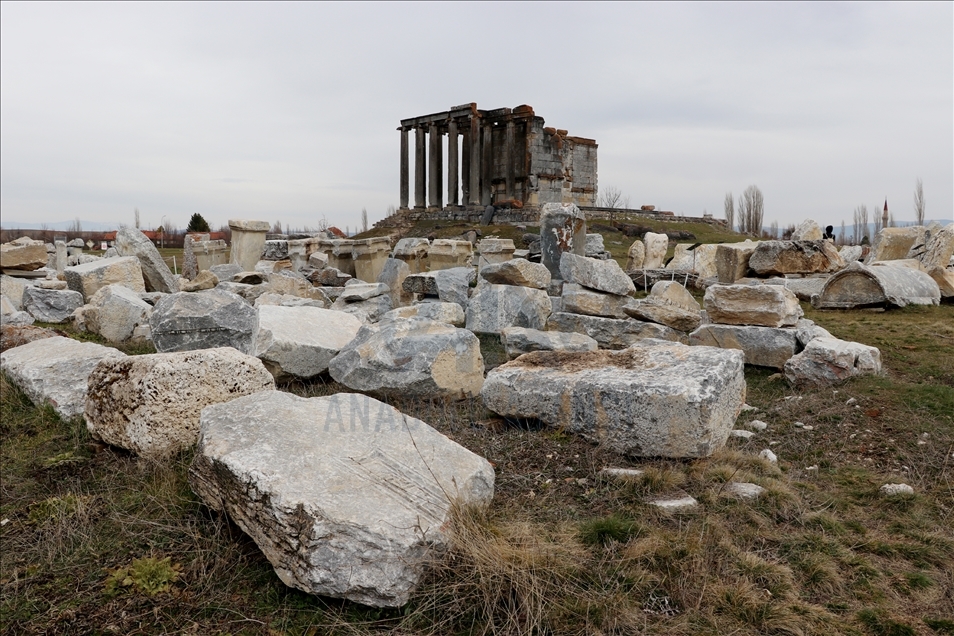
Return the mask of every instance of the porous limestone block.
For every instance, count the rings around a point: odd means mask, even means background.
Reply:
[[[881,358],[879,349],[859,343],[840,340],[836,338],[816,337],[807,344],[802,352],[789,359],[784,366],[784,374],[789,381],[796,385],[829,385],[860,375],[876,375],[881,373]]]
[[[179,291],[178,281],[164,261],[155,245],[138,228],[120,228],[116,233],[115,247],[120,257],[136,257],[139,261],[146,291],[153,291],[167,293],[174,293]]]
[[[773,368],[781,370],[789,359],[796,354],[798,348],[797,331],[792,328],[774,328],[770,327],[709,324],[701,326],[690,334],[690,345],[716,347],[726,349],[737,349],[744,352],[746,364]]]
[[[508,285],[495,285],[481,280],[470,299],[466,309],[466,328],[476,333],[494,333],[499,334],[502,329],[513,326],[537,329],[543,329],[552,308],[550,300],[546,290]]]
[[[330,360],[356,336],[362,324],[361,320],[347,313],[323,308],[264,305],[259,307],[259,330],[254,353],[265,364],[265,368],[279,381],[295,378],[307,379],[327,371]]]
[[[615,260],[600,260],[579,256],[572,253],[565,252],[561,255],[560,268],[561,278],[568,283],[574,283],[592,290],[623,296],[635,293],[635,286],[631,278],[626,274]]]
[[[80,293],[69,290],[51,290],[33,286],[29,286],[24,289],[22,300],[24,310],[40,322],[59,324],[69,322],[74,311],[83,305],[83,297]]]
[[[63,271],[69,288],[82,294],[87,303],[97,291],[103,287],[113,284],[120,284],[136,292],[147,292],[139,259],[133,256],[119,258],[99,259],[83,264],[68,267]]]
[[[719,285],[711,285],[706,291],[704,298],[704,307],[711,322],[720,324],[751,325],[773,327],[794,326],[803,315],[803,311],[795,294],[784,287],[776,285]]]
[[[499,263],[485,266],[479,273],[480,277],[490,283],[494,284],[520,286],[547,290],[552,278],[549,270],[543,265],[539,263],[533,263],[525,259],[513,259]]]
[[[251,354],[254,348],[259,328],[258,312],[241,297],[223,290],[214,289],[195,293],[180,292],[166,296],[157,303],[150,318],[150,325],[154,344],[158,352],[184,351],[232,346],[243,353]]]

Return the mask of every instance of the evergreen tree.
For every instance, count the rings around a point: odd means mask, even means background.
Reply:
[[[198,213],[194,213],[190,219],[187,228],[187,232],[211,232],[210,227],[207,221]]]

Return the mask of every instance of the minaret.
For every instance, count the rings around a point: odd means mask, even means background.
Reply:
[[[889,214],[887,200],[885,199],[882,218],[882,228],[887,228],[889,221]]]

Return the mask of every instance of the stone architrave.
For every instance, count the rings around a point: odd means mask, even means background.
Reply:
[[[414,302],[416,295],[403,289],[403,282],[411,273],[408,264],[404,261],[393,258],[389,258],[385,260],[382,270],[377,279],[377,282],[388,285],[392,308],[397,308],[407,306]]]
[[[275,388],[274,380],[258,359],[241,353],[229,347],[196,351],[155,354],[103,359],[90,373],[85,411],[86,426],[94,438],[150,459],[163,459],[195,445],[198,439],[200,413],[204,407]]]
[[[416,273],[420,273],[428,270],[428,255],[430,244],[426,238],[402,238],[396,243],[393,253],[393,258],[406,262],[412,274]]]
[[[822,228],[813,219],[806,219],[795,228],[790,240],[797,241],[815,241],[822,240],[824,236]]]
[[[240,265],[244,271],[254,271],[256,264],[261,258],[265,244],[266,234],[270,228],[269,222],[263,221],[230,219],[228,223],[231,231],[231,249],[229,263]]]
[[[549,269],[539,263],[533,263],[524,259],[512,259],[501,263],[486,265],[480,272],[480,277],[490,283],[495,284],[520,286],[547,290],[552,279]]]
[[[315,595],[343,598],[374,607],[399,607],[405,604],[429,565],[449,548],[453,506],[488,506],[493,496],[494,470],[490,463],[421,422],[369,396],[345,393],[307,399],[279,391],[267,391],[207,407],[202,411],[200,439],[188,480],[193,490],[210,508],[225,513],[253,539],[285,584]]]
[[[166,293],[173,293],[179,290],[177,280],[162,258],[158,250],[149,238],[144,235],[139,229],[126,227],[117,231],[115,242],[115,247],[120,257],[127,257],[134,256],[139,260],[145,285],[147,291],[156,291]]]
[[[7,243],[0,246],[0,268],[7,270],[34,271],[47,265],[48,257],[44,241],[31,241],[27,243]]]
[[[646,247],[642,240],[636,239],[632,244],[628,250],[627,257],[627,263],[625,269],[627,272],[642,268],[646,254]]]
[[[125,358],[125,354],[113,348],[89,342],[83,342],[60,336],[53,336],[18,346],[0,353],[0,369],[37,405],[50,404],[64,420],[84,413],[87,394],[88,378],[98,362],[105,358]]]
[[[198,271],[211,271],[213,267],[220,267],[228,264],[226,261],[226,253],[228,250],[228,246],[225,241],[220,240],[211,240],[193,241],[193,253],[195,257]]]
[[[645,255],[642,268],[647,269],[652,269],[663,268],[665,257],[668,250],[669,240],[668,235],[648,232],[644,236],[643,241],[645,245]]]
[[[578,352],[595,351],[599,348],[596,340],[584,334],[552,331],[544,331],[519,327],[508,327],[500,331],[500,340],[510,360],[532,351],[551,351]]]
[[[329,253],[329,266],[338,270],[352,277],[357,277],[353,255],[354,253],[354,240],[346,239],[336,239],[331,241],[332,247]]]
[[[139,294],[121,285],[110,285],[99,290],[93,297],[84,313],[84,319],[87,330],[100,335],[110,342],[122,342],[131,339],[137,326],[148,325],[153,307],[142,299]]]
[[[483,383],[484,364],[477,337],[469,331],[446,324],[419,318],[412,318],[363,326],[354,338],[329,362],[329,372],[336,381],[352,389],[384,395],[390,394],[403,396],[465,398],[477,395]]]
[[[716,254],[719,246],[715,244],[706,244],[698,245],[695,249],[689,250],[692,246],[688,244],[676,244],[673,259],[666,265],[666,269],[677,271],[687,271],[696,273],[699,277],[704,279],[717,277]]]
[[[579,256],[572,253],[564,252],[561,256],[559,268],[561,278],[568,283],[574,283],[589,289],[619,296],[626,296],[635,292],[635,286],[632,280],[622,269],[615,260],[600,260]]]
[[[688,342],[687,335],[664,325],[629,319],[617,319],[563,312],[555,312],[548,318],[546,329],[550,331],[580,333],[590,336],[597,341],[601,349],[624,349],[646,338],[652,338],[684,343]]]
[[[259,329],[258,312],[241,297],[226,291],[214,289],[195,293],[180,292],[166,296],[157,303],[150,318],[150,324],[153,341],[158,352],[185,351],[232,346],[243,353],[250,354],[254,351]]]
[[[413,318],[423,318],[463,328],[466,320],[464,311],[459,304],[448,302],[432,302],[428,301],[394,309],[381,316],[380,322],[385,322],[391,320]]]
[[[469,241],[446,239],[436,239],[430,246],[428,253],[429,269],[432,271],[462,267],[471,267],[473,258],[473,245]]]
[[[652,341],[636,344],[619,352],[601,351],[585,353],[532,352],[490,371],[481,394],[487,408],[505,417],[539,420],[561,430],[574,432],[611,450],[625,455],[675,457],[707,457],[724,445],[745,400],[746,389],[742,351],[692,347],[675,343]]]
[[[716,324],[749,325],[772,327],[794,326],[803,315],[803,311],[795,294],[780,285],[712,285],[706,291],[704,298],[704,306],[710,320]]]
[[[701,326],[689,335],[690,345],[718,347],[724,349],[736,349],[744,351],[746,364],[773,368],[781,370],[788,359],[795,355],[798,348],[797,331],[791,328],[775,328],[767,327],[709,324]]]
[[[81,293],[69,290],[53,290],[30,286],[24,289],[22,298],[23,309],[38,321],[57,324],[69,322],[74,311],[84,305]]]
[[[627,316],[623,308],[632,300],[629,296],[618,295],[589,289],[575,283],[566,282],[563,287],[562,294],[562,306],[565,311],[580,314],[613,318],[626,318]]]
[[[824,240],[814,241],[773,241],[760,241],[749,259],[749,266],[758,276],[774,275],[828,273],[837,271],[845,267],[845,263],[832,242]]]
[[[906,258],[911,249],[916,243],[923,232],[923,226],[910,226],[908,227],[885,227],[880,230],[873,241],[868,255],[864,261],[866,265],[877,261],[896,260]]]
[[[119,258],[101,259],[91,262],[66,268],[64,274],[67,284],[70,289],[81,293],[87,302],[100,288],[113,284],[120,284],[136,292],[147,292],[139,259],[133,256]]]
[[[564,252],[571,252],[580,256],[585,256],[586,232],[586,223],[585,216],[575,204],[548,203],[542,207],[540,221],[540,237],[541,263],[548,268],[553,278],[559,278],[561,257]]]
[[[271,306],[259,306],[260,327],[254,355],[263,361],[267,370],[279,381],[296,378],[307,379],[325,372],[331,359],[356,336],[362,324],[358,318],[343,312],[311,307]]]
[[[784,372],[787,379],[795,385],[827,385],[842,381],[855,376],[877,374],[881,374],[881,359],[880,352],[877,348],[854,342],[844,341],[836,338],[816,337],[810,341],[802,352],[789,359],[784,366]]]
[[[499,264],[511,260],[515,250],[515,246],[512,239],[487,238],[479,242],[477,246],[479,255],[478,262],[478,272],[480,272],[489,265]]]
[[[366,282],[376,282],[382,271],[391,249],[388,237],[377,237],[354,241],[352,252],[355,270],[355,277]]]
[[[716,249],[716,274],[723,285],[730,285],[741,278],[744,278],[749,269],[749,260],[758,244],[747,239],[740,243],[722,243]]]
[[[498,333],[506,327],[525,327],[535,329],[544,329],[552,308],[551,302],[546,290],[508,285],[496,285],[481,281],[468,302],[466,310],[466,327],[476,333]]]

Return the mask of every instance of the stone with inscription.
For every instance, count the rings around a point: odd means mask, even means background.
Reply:
[[[214,289],[195,293],[180,292],[166,296],[157,303],[150,318],[150,324],[153,341],[158,352],[183,351],[231,346],[248,355],[253,352],[259,329],[258,312],[240,296],[223,290]]]

